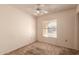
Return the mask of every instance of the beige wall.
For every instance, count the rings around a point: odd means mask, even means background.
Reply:
[[[75,30],[76,23],[75,25],[76,19],[75,18],[76,12],[75,14],[75,9],[70,9],[72,10],[67,10],[56,13],[44,16],[38,18],[37,23],[38,21],[37,30],[37,39],[40,41],[46,42],[56,45],[65,47],[70,48],[77,49],[77,45],[76,47],[77,44],[77,40],[76,42],[77,39],[74,37],[76,37],[75,33],[76,35]],[[51,38],[46,38],[42,36],[42,30],[41,26],[43,21],[48,20],[54,20],[52,19],[57,19],[58,25],[57,23],[58,28],[57,26],[58,30],[57,28],[58,34],[57,33],[58,37],[57,39]]]
[[[79,3],[76,8],[76,11],[78,14],[79,10]]]
[[[77,5],[76,10],[76,34],[77,32],[76,36],[77,42],[76,40],[78,50],[79,48],[79,5]]]
[[[78,16],[78,20],[77,25],[78,23],[77,30],[78,28],[77,32],[78,30],[77,34],[78,33],[77,39],[78,37],[78,42],[77,40],[78,46],[77,44],[79,50],[79,14],[79,13],[76,15]]]
[[[19,10],[10,6],[6,5],[0,5],[0,54],[3,54],[18,48],[31,43],[35,41],[35,19],[30,15],[26,13],[22,12]]]
[[[79,50],[79,6],[78,4],[76,10],[77,14],[76,12],[77,18],[77,31],[78,35],[77,33],[77,37],[78,41],[77,39],[78,46],[77,44]]]

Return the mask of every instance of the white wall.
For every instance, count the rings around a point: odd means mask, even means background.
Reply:
[[[17,9],[7,5],[0,5],[0,54],[3,54],[18,48],[31,43],[35,41],[35,20],[32,16]]]
[[[52,14],[54,13],[47,15],[43,16],[38,18],[37,23],[38,21],[37,30],[37,37],[38,41],[46,42],[56,45],[65,47],[75,49],[77,49],[77,45],[76,47],[77,42],[75,36],[76,38],[75,33],[76,35],[75,30],[75,25],[76,27],[75,22],[76,19],[75,18],[76,13],[75,15],[75,9],[69,9],[71,10],[67,10],[59,12]],[[57,33],[58,37],[57,39],[51,38],[46,38],[42,36],[42,30],[41,26],[43,21],[48,20],[54,20],[52,19],[57,19],[58,25],[57,23],[58,28],[57,26],[58,30],[57,28],[58,34]]]

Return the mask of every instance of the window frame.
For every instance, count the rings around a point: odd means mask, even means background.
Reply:
[[[42,36],[46,38],[57,38],[57,23],[57,19],[52,19],[54,20],[47,20],[43,21],[42,26]],[[52,29],[53,28],[48,28],[48,22],[53,22],[51,23],[56,22],[55,25],[56,23],[55,27],[56,27],[55,33],[56,31],[56,34],[52,33],[50,34],[53,36],[49,36],[46,32],[46,36],[45,34],[44,36],[45,32],[43,32],[47,30],[48,32],[48,29]],[[55,36],[54,37],[54,35],[55,35]]]

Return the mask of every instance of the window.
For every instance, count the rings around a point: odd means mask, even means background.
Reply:
[[[43,37],[50,37],[57,38],[57,20],[51,20],[47,21],[44,21],[43,24],[43,33],[42,31]]]

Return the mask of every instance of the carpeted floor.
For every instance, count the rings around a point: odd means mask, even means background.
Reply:
[[[79,52],[79,51],[77,51],[75,50],[66,48],[53,45],[47,43],[37,42],[35,43],[34,43],[28,46],[25,46],[16,50],[13,51],[5,54],[6,55],[75,55],[79,54],[78,52]]]

